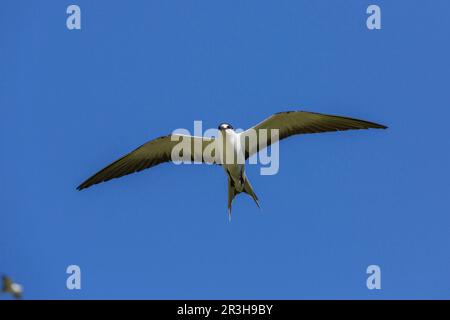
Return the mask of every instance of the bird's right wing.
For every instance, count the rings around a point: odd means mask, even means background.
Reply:
[[[206,163],[214,163],[214,153],[211,157],[205,150],[214,140],[213,138],[188,136],[177,134],[172,134],[166,136],[160,137],[150,141],[112,163],[89,178],[77,187],[78,191],[84,189],[96,184],[107,181],[111,179],[120,177],[152,167],[164,162],[172,161],[172,149],[185,138],[190,144],[190,155],[191,161],[197,160]],[[184,157],[180,153],[179,157]]]
[[[10,289],[13,283],[11,279],[10,278],[6,276],[2,276],[2,291],[4,292],[8,292]]]

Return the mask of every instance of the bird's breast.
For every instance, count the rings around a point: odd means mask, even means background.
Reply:
[[[243,164],[245,163],[245,153],[242,148],[239,134],[238,134],[231,130],[228,130],[223,133],[222,139],[220,139],[220,143],[218,146],[218,151],[220,155],[221,161],[224,164],[228,164],[232,165]]]

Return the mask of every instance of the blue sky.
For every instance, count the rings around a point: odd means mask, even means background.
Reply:
[[[450,214],[448,205],[450,148],[449,143],[450,92],[448,88],[450,69],[450,25],[448,1],[150,1],[16,1],[3,1],[0,12],[0,273],[6,273],[25,286],[25,298],[34,299],[260,298],[311,299],[450,298]],[[177,166],[166,164],[78,192],[74,188],[92,173],[146,141],[180,128],[193,129],[193,120],[202,120],[205,129],[225,121],[245,129],[275,112],[296,109],[349,116],[387,124],[390,129],[299,136],[280,143],[280,172],[273,176],[260,176],[258,166],[250,166],[247,173],[262,204],[259,211],[250,197],[239,195],[234,203],[232,223],[228,222],[226,207],[227,181],[222,168],[207,166]],[[382,10],[382,30],[370,31],[366,28],[366,7],[375,2]],[[82,30],[69,31],[66,27],[66,7],[75,2],[82,10]],[[382,290],[366,289],[366,268],[373,263],[382,267]],[[66,267],[72,264],[81,266],[82,290],[66,290]]]

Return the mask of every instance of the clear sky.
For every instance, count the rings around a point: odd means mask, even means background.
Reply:
[[[449,124],[450,110],[449,76],[450,72],[450,2],[446,0],[424,1],[341,0],[279,1],[21,1],[3,1],[0,8],[0,273],[6,273],[25,287],[25,299],[130,298],[285,298],[290,299],[333,298],[450,298]],[[78,192],[75,188],[83,180],[107,164],[150,139],[166,134],[177,128],[193,129],[193,120],[202,120],[205,128],[214,128],[224,121],[245,129],[275,112],[297,109],[355,117],[388,125],[389,129],[296,136],[280,143],[280,172],[273,176],[260,176],[258,166],[250,166],[247,173],[263,208],[259,210],[249,196],[239,195],[234,203],[232,222],[227,217],[227,177],[220,167],[165,164]],[[382,9],[382,30],[369,31],[366,26],[366,7],[374,2]],[[373,264],[381,266],[382,290],[366,289],[366,267]],[[81,7],[81,30],[66,29],[66,7],[73,2]],[[74,264],[81,266],[81,291],[66,289],[66,266]]]

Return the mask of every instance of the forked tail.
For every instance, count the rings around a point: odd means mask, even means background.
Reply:
[[[232,203],[236,195],[240,193],[242,193],[236,190],[233,180],[229,177],[228,178],[228,209],[229,219],[231,220]],[[254,191],[248,179],[245,174],[243,175],[244,185],[243,192],[246,193],[252,197],[258,207],[260,209],[259,200]]]

